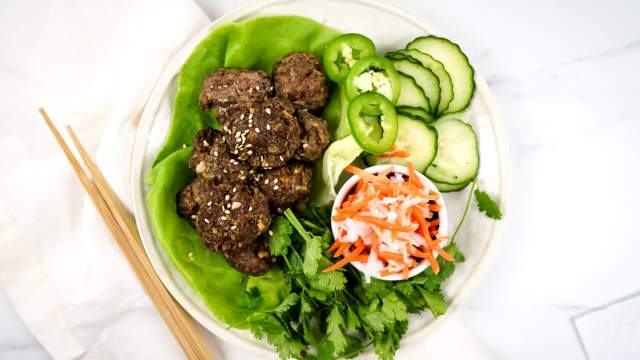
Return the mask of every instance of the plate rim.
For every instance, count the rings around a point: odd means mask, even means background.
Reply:
[[[154,256],[150,248],[155,240],[146,209],[146,202],[144,190],[143,166],[148,137],[153,124],[156,111],[167,87],[176,75],[172,69],[180,67],[191,53],[194,47],[216,27],[227,22],[236,21],[273,5],[304,2],[309,0],[269,0],[247,5],[226,13],[212,22],[185,43],[167,63],[148,97],[136,131],[131,162],[131,189],[133,196],[134,213],[144,248],[151,263],[164,285],[179,304],[206,329],[230,344],[262,357],[273,357],[275,352],[270,346],[258,346],[238,336],[217,321],[213,321],[199,311],[189,298],[179,289],[169,273],[165,270],[160,257]],[[481,74],[476,70],[475,77],[477,88],[475,96],[484,106],[490,119],[495,141],[498,163],[500,204],[503,212],[503,219],[493,226],[489,240],[473,272],[453,295],[447,312],[431,323],[405,335],[402,339],[403,345],[426,334],[439,326],[457,311],[462,303],[479,284],[493,260],[497,249],[502,241],[509,218],[509,205],[511,186],[511,163],[505,126],[493,95]],[[397,16],[429,34],[444,36],[444,32],[427,20],[408,11],[401,7],[376,0],[314,0],[319,1],[361,4],[379,9]]]

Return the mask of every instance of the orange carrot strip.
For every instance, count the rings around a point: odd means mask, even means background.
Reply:
[[[449,254],[443,249],[442,249],[438,243],[440,241],[436,241],[429,243],[430,248],[434,250],[447,261],[453,261],[453,257]]]
[[[410,156],[410,152],[405,150],[396,150],[398,151],[394,151],[386,152],[382,154],[378,155],[378,157],[383,158],[392,158],[396,157],[397,158],[405,158]]]
[[[386,251],[381,251],[379,254],[380,257],[387,260],[394,260],[399,262],[403,262],[403,256],[400,254],[390,252]]]
[[[341,242],[337,240],[335,241],[334,241],[332,245],[329,247],[327,251],[330,252],[331,252],[336,249],[338,248],[341,243]]]
[[[429,210],[433,211],[435,212],[440,210],[442,206],[439,204],[429,204],[428,206]]]
[[[409,182],[415,186],[419,189],[424,189],[424,185],[420,180],[414,169],[413,165],[410,161],[407,166],[409,174]]]
[[[406,264],[403,268],[402,272],[403,278],[404,280],[405,278],[405,280],[409,278],[409,274],[408,267]]]
[[[333,257],[337,257],[343,255],[346,250],[351,246],[351,243],[349,242],[343,242],[338,249],[334,254]]]
[[[330,272],[339,269],[343,267],[358,257],[358,256],[365,248],[364,244],[359,240],[356,243],[356,248],[350,253],[339,261],[328,267],[323,270],[323,272]]]
[[[385,269],[386,270],[381,271],[380,275],[384,277],[385,276],[393,275],[394,273],[389,270]]]
[[[361,221],[375,225],[384,228],[401,232],[410,232],[414,229],[410,226],[404,226],[390,223],[382,219],[377,218],[372,216],[357,215],[352,218],[355,220]]]
[[[376,232],[373,232],[371,238],[371,245],[372,251],[377,253],[380,251],[378,250],[379,244],[378,245],[379,240]]]
[[[432,270],[434,274],[438,274],[440,270],[440,269],[439,265],[430,251],[426,254],[428,254],[427,260],[428,260],[431,266]]]
[[[363,263],[368,261],[369,255],[370,254],[361,254],[357,256],[353,261],[358,262],[363,262]]]

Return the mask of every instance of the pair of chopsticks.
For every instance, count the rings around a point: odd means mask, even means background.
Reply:
[[[162,283],[147,257],[137,230],[134,218],[119,200],[98,168],[78,139],[72,128],[67,124],[66,128],[89,173],[87,174],[43,108],[38,110],[66,156],[77,176],[107,225],[110,231],[142,285],[167,325],[179,343],[188,359],[204,360],[213,358],[195,322],[173,298]]]

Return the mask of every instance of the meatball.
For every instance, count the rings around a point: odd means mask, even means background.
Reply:
[[[228,150],[228,146],[225,141],[224,134],[218,132],[211,128],[206,128],[198,132],[193,141],[193,146],[194,150],[189,162],[189,167],[199,175],[208,180],[212,180],[216,183],[245,183],[249,177],[254,171],[250,169],[248,164],[232,157]]]
[[[220,68],[207,76],[202,83],[201,91],[199,99],[200,106],[204,111],[208,111],[212,108],[215,109],[217,118],[221,124],[226,123],[229,113],[239,107],[243,107],[250,103],[263,100],[268,94],[271,88],[271,82],[267,74],[261,70],[248,70],[228,68]]]
[[[290,103],[282,100],[270,98],[248,109],[236,112],[232,116],[230,125],[224,127],[226,141],[229,147],[229,151],[240,160],[248,162],[250,166],[268,169],[280,167],[293,157],[300,144],[300,128],[297,120],[294,116],[294,108]]]
[[[271,220],[267,198],[256,187],[225,184],[214,185],[209,182],[203,189],[206,191],[198,210],[195,220],[196,229],[207,247],[224,254],[246,246],[256,241],[257,237],[268,230]]]
[[[298,117],[302,130],[301,143],[300,147],[295,155],[296,159],[304,161],[315,161],[319,159],[324,151],[331,141],[326,122],[322,119],[315,116],[306,110],[298,111]]]
[[[230,251],[223,254],[230,264],[235,268],[244,273],[255,276],[264,274],[269,270],[275,259],[269,255],[269,251],[266,242],[266,238],[260,237],[255,242],[248,245],[247,247]]]
[[[323,107],[327,102],[329,93],[327,80],[324,74],[321,70],[321,64],[320,59],[311,53],[300,52],[291,54],[279,61],[274,67],[273,74],[276,92],[277,96],[290,101],[298,108],[302,108],[312,110],[317,110]]]
[[[279,168],[265,172],[256,178],[256,182],[261,191],[268,199],[272,209],[277,213],[281,213],[296,202],[307,197],[310,191],[313,172],[312,168],[299,164],[291,163]]]

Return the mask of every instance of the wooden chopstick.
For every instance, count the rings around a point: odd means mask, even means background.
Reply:
[[[167,325],[174,335],[188,358],[201,360],[213,358],[205,342],[194,321],[178,303],[171,296],[154,270],[144,250],[132,216],[117,197],[100,171],[86,151],[71,128],[66,126],[74,143],[93,179],[89,178],[42,107],[39,111],[71,165],[74,171],[105,221],[112,234],[141,283]]]

